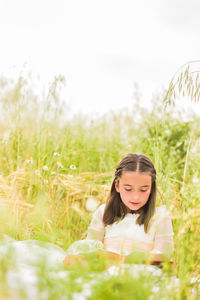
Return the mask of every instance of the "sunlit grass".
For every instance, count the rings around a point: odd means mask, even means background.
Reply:
[[[155,107],[154,111],[148,114],[138,109],[137,113],[141,115],[141,121],[136,123],[134,119],[134,112],[123,111],[118,113],[113,113],[92,121],[82,116],[77,117],[62,124],[57,122],[59,115],[49,120],[40,118],[37,114],[28,121],[25,113],[22,117],[12,112],[13,124],[9,118],[0,127],[0,228],[1,240],[5,239],[5,234],[16,240],[35,240],[52,243],[66,250],[73,241],[85,238],[88,226],[92,216],[92,211],[87,210],[87,200],[91,198],[96,200],[100,204],[105,203],[110,189],[114,169],[123,155],[129,152],[144,153],[152,159],[157,169],[158,187],[158,194],[157,205],[166,204],[171,211],[173,220],[175,249],[173,267],[166,262],[164,266],[164,271],[170,278],[174,276],[180,279],[179,292],[169,291],[165,294],[166,299],[182,299],[186,297],[193,299],[192,289],[197,289],[200,270],[200,241],[199,228],[200,206],[199,202],[200,172],[198,166],[200,161],[199,126],[199,119],[192,122],[184,122],[171,116],[170,113],[161,112],[160,107]],[[80,269],[84,266],[75,266],[68,278],[57,277],[45,271],[45,266],[41,264],[38,270],[39,281],[38,286],[42,296],[46,289],[48,299],[61,299],[66,295],[70,298],[74,292],[80,292],[86,283],[90,281],[89,274],[95,273],[95,277],[101,277],[104,267],[104,260],[97,261],[95,257],[90,257],[88,269]],[[130,274],[121,274],[117,277],[106,278],[94,283],[91,294],[88,299],[119,299],[130,298],[134,291],[135,299],[144,299],[151,294],[152,284],[143,276],[141,280],[132,278]],[[10,299],[6,279],[6,274],[10,267],[14,266],[14,257],[8,253],[5,257],[1,257],[1,273],[0,287],[2,291],[2,299]],[[18,97],[5,108],[11,107],[20,101],[20,94],[10,93],[11,97]],[[155,299],[162,299],[163,293],[162,288]],[[62,266],[58,266],[57,273],[66,271]],[[23,287],[20,293],[23,300]],[[24,113],[27,108],[22,106]],[[196,280],[191,284],[192,277]],[[79,282],[82,274],[82,282]]]

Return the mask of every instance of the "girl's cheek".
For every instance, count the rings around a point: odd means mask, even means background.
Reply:
[[[123,198],[127,199],[131,199],[131,194],[132,193],[128,192],[125,191],[122,195]]]
[[[144,192],[143,199],[148,199],[150,194],[149,192],[145,193]]]

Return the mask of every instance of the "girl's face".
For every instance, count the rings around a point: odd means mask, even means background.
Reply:
[[[133,210],[137,210],[144,206],[147,202],[151,191],[152,180],[150,175],[147,173],[142,173],[130,171],[125,171],[119,179],[120,180],[115,180],[115,187],[116,191],[120,194],[122,202],[125,204],[128,209],[128,211]]]

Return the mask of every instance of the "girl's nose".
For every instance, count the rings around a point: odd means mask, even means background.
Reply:
[[[132,196],[133,200],[138,200],[139,198],[139,194],[135,192],[134,192]]]

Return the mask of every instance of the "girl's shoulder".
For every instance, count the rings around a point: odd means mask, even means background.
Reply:
[[[102,218],[103,216],[106,204],[103,204],[99,206],[96,210],[93,215],[94,215],[94,217]]]
[[[167,209],[166,205],[162,205],[157,207],[156,206],[155,212],[153,218],[153,222],[157,223],[158,222],[165,219],[171,219],[171,213],[169,209]]]
[[[104,213],[105,208],[106,204],[104,204],[106,203],[102,204],[97,208],[96,212],[99,212]]]
[[[104,203],[105,204],[101,204],[98,209],[102,211],[106,210],[105,209],[106,204]]]
[[[154,216],[155,215],[162,217],[166,217],[171,215],[169,214],[171,214],[169,209],[167,209],[166,205],[163,205],[156,207]]]
[[[167,205],[164,205],[156,207],[155,213],[152,219],[151,227],[151,231],[154,232],[158,232],[159,234],[159,236],[173,236],[173,229],[172,218],[170,210],[165,206]]]

